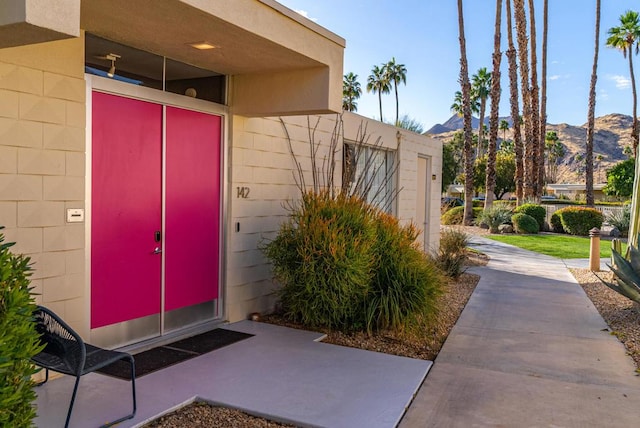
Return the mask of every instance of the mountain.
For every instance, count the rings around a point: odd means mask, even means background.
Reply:
[[[461,117],[454,113],[445,123],[435,125],[424,133],[433,136],[437,136],[435,135],[457,130],[463,128],[463,117]],[[472,116],[472,128],[477,129],[480,119]],[[507,120],[511,127],[512,122],[510,117],[500,117],[499,120]],[[488,128],[489,124],[489,117],[485,117],[484,123]]]
[[[627,157],[623,152],[624,147],[631,145],[631,137],[632,117],[620,114],[609,114],[595,119],[594,148],[594,183],[606,182],[606,170]],[[558,183],[577,183],[584,182],[584,162],[579,158],[584,157],[586,136],[586,123],[580,126],[576,126],[563,123],[561,124],[547,124],[547,131],[555,131],[565,149],[565,156],[559,160],[558,175]],[[444,132],[433,133],[432,136],[446,142],[450,141],[457,130],[462,128],[462,124],[457,128]],[[507,140],[513,138],[513,133],[510,129],[505,136]],[[596,159],[597,155],[603,156],[601,162]],[[440,126],[445,127],[451,120]],[[499,131],[499,138],[504,134]]]

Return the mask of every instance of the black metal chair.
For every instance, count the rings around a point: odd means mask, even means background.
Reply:
[[[134,417],[136,412],[135,371],[135,364],[133,356],[127,353],[103,349],[85,343],[78,334],[54,313],[45,307],[38,306],[34,313],[37,330],[40,335],[41,343],[46,346],[42,351],[32,358],[33,363],[45,369],[45,380],[38,384],[38,387],[48,381],[49,370],[77,377],[74,388],[65,423],[65,428],[68,427],[79,383],[80,377],[86,374],[97,370],[120,360],[128,360],[131,368],[131,377],[133,404],[133,413],[101,426],[108,427]]]

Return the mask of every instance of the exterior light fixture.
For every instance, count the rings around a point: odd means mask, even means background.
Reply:
[[[116,54],[110,53],[104,57],[106,59],[111,61],[111,68],[110,66],[108,73],[107,71],[107,75],[110,79],[114,77],[116,68],[115,65],[116,60],[121,58],[121,56]]]
[[[206,41],[199,41],[201,42],[197,42],[188,44],[190,46],[196,49],[201,50],[205,50],[214,49],[217,47],[216,46]]]

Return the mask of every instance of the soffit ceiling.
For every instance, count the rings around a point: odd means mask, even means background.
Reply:
[[[265,73],[322,66],[326,65],[239,27],[177,0],[83,0],[81,6],[81,28],[86,31],[116,42],[167,57],[226,75]],[[202,41],[213,43],[218,48],[209,50],[197,50],[188,44]]]

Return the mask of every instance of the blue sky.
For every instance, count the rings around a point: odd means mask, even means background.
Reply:
[[[407,67],[407,84],[399,88],[400,112],[418,120],[428,129],[434,124],[446,121],[451,115],[450,107],[455,91],[459,89],[459,50],[457,20],[457,2],[452,0],[278,0],[284,5],[302,14],[347,40],[344,58],[344,73],[355,72],[363,88],[363,94],[358,103],[358,113],[365,116],[379,118],[378,96],[365,91],[366,82],[373,66],[394,58]],[[594,45],[595,0],[549,0],[548,85],[547,113],[549,123],[585,124],[587,115],[588,97]],[[632,114],[632,99],[628,63],[621,52],[605,46],[608,29],[618,25],[620,15],[628,9],[640,11],[639,0],[604,0],[601,7],[600,55],[598,70],[596,116],[612,113]],[[465,30],[470,76],[483,66],[491,70],[495,0],[464,0]],[[383,117],[395,120],[395,101],[393,93],[383,96]],[[539,49],[542,41],[542,0],[535,0],[536,11]],[[500,115],[509,116],[508,84],[504,79]],[[633,56],[636,81],[640,76],[640,56]],[[506,29],[503,15],[502,50],[506,50]],[[503,56],[501,72],[505,78],[508,72],[506,57]]]

